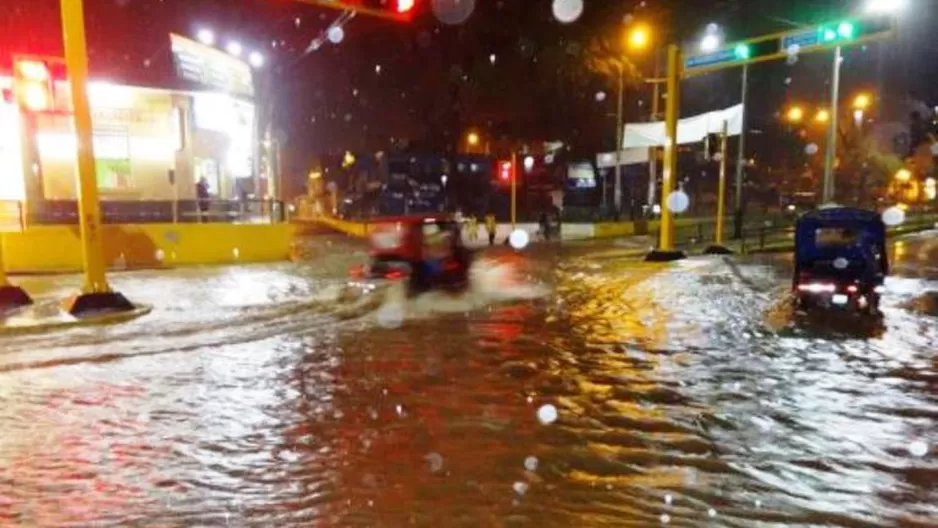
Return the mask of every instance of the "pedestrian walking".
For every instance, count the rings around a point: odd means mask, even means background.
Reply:
[[[497,224],[495,216],[493,213],[489,212],[485,217],[485,224],[488,235],[489,246],[494,246],[495,238],[496,236]]]

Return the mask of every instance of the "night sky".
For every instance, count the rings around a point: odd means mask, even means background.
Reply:
[[[834,19],[849,11],[858,1],[832,0],[615,1],[585,0],[585,13],[573,24],[560,24],[551,13],[551,0],[479,0],[469,21],[457,27],[440,23],[430,9],[429,0],[419,0],[414,22],[402,23],[358,17],[345,26],[345,40],[304,56],[301,51],[341,13],[285,0],[85,0],[92,73],[95,78],[139,84],[176,86],[167,37],[170,31],[192,36],[201,27],[213,28],[222,43],[233,37],[249,49],[262,50],[269,62],[263,73],[274,88],[276,126],[282,130],[293,153],[292,165],[302,167],[316,154],[346,150],[383,150],[403,137],[425,151],[445,151],[469,126],[493,135],[529,139],[560,139],[587,153],[612,147],[614,83],[583,71],[580,58],[591,38],[621,30],[628,16],[649,21],[658,29],[657,38],[690,42],[709,21],[721,25],[728,41]],[[885,107],[910,95],[930,105],[938,103],[938,45],[929,35],[938,1],[911,0],[910,16],[903,16],[901,38],[847,51],[844,67],[844,95],[860,89],[883,90]],[[772,127],[779,107],[789,100],[820,106],[829,94],[830,53],[801,57],[797,64],[774,63],[752,69],[752,127]],[[62,54],[57,0],[7,0],[0,16],[0,68],[9,69],[9,54],[16,52]],[[738,103],[739,71],[730,71],[685,82],[683,112],[687,114]],[[649,89],[635,86],[629,88],[628,114],[631,119],[647,119]],[[636,58],[637,67],[651,74],[651,53]],[[609,95],[599,102],[598,91]]]

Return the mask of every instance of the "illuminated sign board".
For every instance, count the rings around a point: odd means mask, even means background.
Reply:
[[[171,46],[174,62],[178,76],[182,79],[221,91],[232,95],[253,98],[254,94],[253,75],[251,68],[247,63],[232,56],[222,51],[175,34],[170,34]]]

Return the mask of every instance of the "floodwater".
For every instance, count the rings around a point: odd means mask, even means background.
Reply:
[[[938,234],[903,239],[893,249],[897,276],[888,280],[881,325],[808,321],[795,316],[784,301],[791,273],[784,258],[695,258],[672,266],[643,264],[614,243],[532,248],[517,257],[498,251],[492,256],[517,271],[485,271],[488,288],[459,299],[437,297],[408,304],[389,291],[388,300],[356,304],[335,299],[348,266],[365,258],[362,247],[335,237],[308,241],[304,263],[115,274],[112,281],[128,298],[155,306],[151,315],[123,325],[1,338],[0,360],[0,526],[655,526],[938,526],[938,253]],[[74,277],[32,277],[19,281],[43,301],[62,297],[79,281]]]

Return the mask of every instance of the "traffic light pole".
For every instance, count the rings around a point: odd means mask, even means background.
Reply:
[[[624,82],[624,66],[620,61],[619,65],[618,86],[618,95],[616,125],[616,143],[615,147],[616,159],[614,174],[615,179],[614,184],[614,216],[617,221],[621,210],[622,193],[621,192],[621,181],[622,161],[621,157],[623,133]]]
[[[680,85],[682,65],[682,55],[680,47],[674,43],[668,46],[667,81],[667,92],[665,126],[666,141],[664,146],[661,200],[660,236],[658,248],[648,254],[644,260],[654,262],[665,262],[683,259],[687,256],[681,251],[676,251],[674,247],[674,232],[673,217],[669,202],[669,198],[674,188],[677,177],[677,165],[678,145],[677,141],[678,121],[680,106]]]
[[[742,65],[741,98],[742,107],[741,114],[741,128],[738,143],[738,149],[736,162],[734,188],[735,192],[734,199],[734,239],[742,239],[743,220],[744,214],[742,207],[742,191],[745,162],[745,142],[747,127],[748,85],[748,64]]]
[[[61,0],[61,13],[63,32],[63,40],[70,87],[78,152],[78,198],[79,220],[85,278],[80,294],[66,302],[66,308],[74,317],[104,312],[129,311],[136,309],[123,295],[112,291],[106,278],[101,222],[100,204],[98,192],[93,144],[92,122],[87,90],[88,64],[82,0]]]
[[[513,152],[511,159],[511,194],[510,215],[511,227],[512,233],[516,229],[517,197],[517,176],[518,172],[517,167],[517,153]]]
[[[834,56],[832,70],[831,95],[831,111],[825,156],[825,161],[822,191],[822,203],[827,204],[834,200],[834,168],[836,157],[837,136],[838,128],[840,75],[842,59],[842,48],[838,45],[834,51]]]

